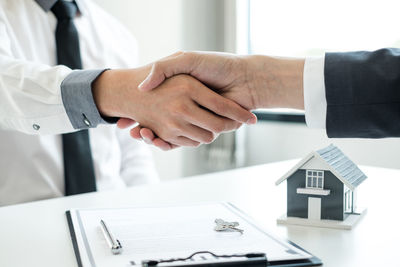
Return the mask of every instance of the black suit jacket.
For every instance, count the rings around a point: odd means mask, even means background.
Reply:
[[[354,137],[369,138],[400,137],[400,49],[390,48],[392,49],[383,49],[371,52],[327,53],[325,57],[325,70],[324,68],[327,108],[326,129],[329,137]]]

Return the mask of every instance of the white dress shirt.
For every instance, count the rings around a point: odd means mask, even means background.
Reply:
[[[304,67],[303,78],[304,100],[305,112],[305,116],[306,122],[308,127],[313,128],[325,129],[326,125],[327,103],[325,93],[324,70],[325,57],[314,57],[316,58],[309,57],[311,58],[306,58]]]
[[[0,206],[17,203],[62,196],[64,195],[64,178],[62,144],[61,137],[58,133],[70,132],[74,130],[63,104],[60,87],[62,82],[73,71],[65,66],[56,66],[55,30],[57,22],[52,12],[45,12],[35,0],[0,0],[0,186]],[[150,152],[145,145],[130,138],[128,131],[118,131],[113,125],[101,125],[96,128],[89,129],[90,140],[98,190],[105,190],[158,181]],[[124,68],[135,66],[137,59],[137,46],[135,40],[121,24],[89,0],[77,1],[80,14],[74,21],[79,33],[82,62],[85,69]],[[40,131],[34,129],[33,125],[40,125]]]

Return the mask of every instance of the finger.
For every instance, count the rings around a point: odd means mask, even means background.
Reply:
[[[205,88],[201,85],[202,87],[193,95],[193,99],[200,105],[210,110],[219,115],[239,122],[248,124],[252,124],[256,123],[257,119],[255,115],[249,111],[245,109],[235,102],[224,97],[211,90]]]
[[[139,140],[143,140],[142,139],[140,132],[140,131],[142,128],[141,126],[137,126],[135,127],[130,130],[130,134],[132,138]]]
[[[117,122],[117,127],[121,129],[124,129],[129,127],[136,123],[134,120],[126,118],[120,118]]]
[[[164,80],[175,75],[180,74],[190,74],[194,69],[197,62],[197,58],[195,53],[189,53],[181,52],[177,54],[176,52],[177,56],[172,56],[154,63],[153,64],[150,72],[143,82],[139,84],[138,89],[144,91],[148,91],[153,89],[160,85]]]
[[[155,139],[155,135],[154,135],[153,131],[147,128],[142,128],[140,131],[140,135],[144,141],[144,142],[148,144],[152,144],[154,139]]]
[[[167,142],[160,138],[156,137],[153,141],[153,145],[165,151],[167,151],[173,149],[180,146],[174,145],[173,145]]]
[[[207,143],[207,144],[212,142],[216,139],[215,138],[214,132],[205,129],[196,125],[190,124],[186,124],[188,125],[183,126],[181,130],[181,135],[199,143]]]
[[[174,145],[173,145],[160,138],[155,136],[153,132],[150,129],[146,128],[142,128],[140,132],[140,134],[144,140],[145,139],[151,140],[152,144],[156,146],[162,146],[166,148],[169,147],[172,149],[179,147],[180,146]]]
[[[134,138],[137,139],[141,139],[145,140],[146,143],[151,144],[165,151],[167,151],[176,148],[180,146],[170,144],[162,139],[157,137],[156,138],[154,134],[150,129],[146,128],[142,128],[138,126],[131,130],[131,136],[133,131],[134,131]],[[146,138],[147,139],[152,141],[150,143],[146,142]]]
[[[197,147],[201,144],[200,143],[196,141],[194,141],[186,137],[182,136],[179,136],[172,141],[170,143],[174,145],[180,146]]]
[[[200,107],[196,107],[193,112],[187,113],[183,115],[185,120],[201,128],[209,131],[213,133],[219,133],[226,132],[238,129],[242,124],[239,122],[214,114],[211,112]]]

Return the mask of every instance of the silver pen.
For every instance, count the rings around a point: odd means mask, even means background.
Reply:
[[[107,226],[104,220],[100,220],[100,223],[103,234],[113,254],[120,254],[122,251],[122,246],[119,240],[115,238],[114,237],[110,230]]]

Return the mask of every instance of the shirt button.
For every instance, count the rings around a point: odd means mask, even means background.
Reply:
[[[82,114],[83,116],[83,121],[86,126],[90,127],[91,125],[91,123],[90,122],[84,114]]]
[[[36,124],[33,124],[32,126],[35,131],[36,129],[36,131],[40,129],[40,126]]]
[[[85,125],[89,127],[90,125],[90,123],[88,119],[86,118],[82,121],[84,121]]]

